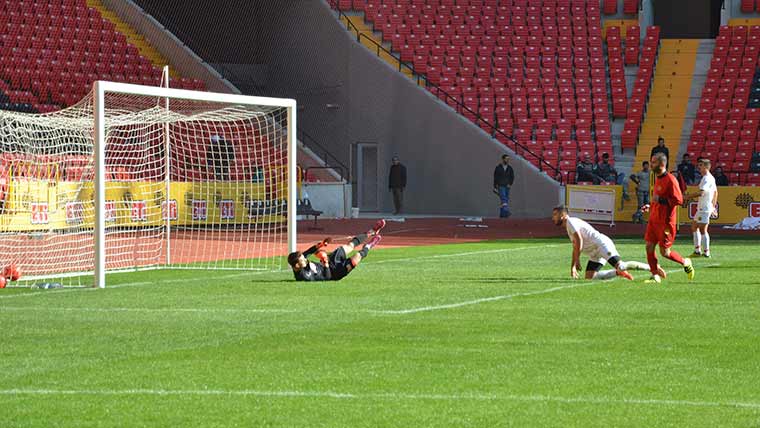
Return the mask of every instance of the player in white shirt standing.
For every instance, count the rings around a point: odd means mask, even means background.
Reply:
[[[697,192],[686,195],[686,200],[698,199],[698,204],[696,213],[692,221],[692,230],[695,249],[692,255],[694,257],[702,256],[707,258],[711,257],[710,252],[710,238],[708,232],[708,227],[712,214],[715,212],[718,194],[717,186],[714,176],[710,173],[711,163],[709,159],[701,159],[698,163],[698,169],[702,177]]]
[[[620,276],[633,281],[633,276],[626,271],[630,269],[649,271],[649,265],[633,261],[623,262],[612,240],[597,230],[584,220],[569,216],[567,209],[563,205],[553,208],[552,219],[556,226],[565,227],[568,235],[573,244],[573,251],[571,265],[571,276],[576,279],[580,277],[579,272],[581,271],[580,258],[581,252],[590,257],[586,268],[585,279],[609,279]],[[599,271],[607,262],[616,269],[612,270]]]

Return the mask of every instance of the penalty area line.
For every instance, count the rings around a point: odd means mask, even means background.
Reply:
[[[505,401],[576,404],[611,405],[641,405],[675,407],[723,407],[753,409],[760,409],[760,403],[739,401],[712,401],[638,398],[620,398],[600,396],[571,397],[540,395],[486,394],[481,393],[461,394],[384,392],[374,393],[351,393],[331,391],[263,390],[224,390],[214,389],[192,390],[143,389],[105,390],[88,389],[84,390],[68,389],[57,390],[51,389],[9,389],[0,391],[2,396],[21,395],[41,396],[64,395],[73,396],[77,395],[122,396],[243,396],[279,398],[327,398],[343,400],[382,400],[451,401],[471,400],[476,401]]]
[[[547,294],[562,290],[592,285],[591,280],[586,282],[534,291],[495,296],[454,303],[397,310],[370,310],[371,313],[395,315],[401,315],[457,308],[491,302],[512,299],[517,297],[521,297]]]

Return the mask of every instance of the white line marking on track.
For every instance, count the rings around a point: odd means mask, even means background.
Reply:
[[[89,390],[17,389],[0,390],[0,395],[87,395],[110,396],[135,396],[139,395],[154,396],[246,396],[284,398],[311,397],[356,400],[380,399],[391,400],[422,400],[455,401],[469,400],[478,401],[505,401],[573,403],[584,404],[604,404],[647,405],[677,407],[727,407],[753,409],[760,409],[760,402],[738,401],[715,401],[604,397],[606,396],[570,397],[539,395],[486,394],[479,393],[467,394],[443,394],[388,392],[384,393],[346,393],[331,391],[277,391],[255,390],[222,390],[214,389],[192,390],[142,389],[108,390]]]

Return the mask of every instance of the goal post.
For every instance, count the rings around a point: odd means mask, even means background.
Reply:
[[[296,248],[297,169],[296,164],[296,101],[291,100],[96,81],[90,94],[73,106],[54,113],[32,114],[0,111],[0,142],[5,146],[0,161],[0,269],[11,262],[19,265],[23,281],[37,281],[47,278],[72,278],[65,285],[105,287],[107,272],[170,268],[199,269],[271,270],[284,268],[283,256]]]

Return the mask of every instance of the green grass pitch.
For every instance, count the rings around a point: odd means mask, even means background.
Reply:
[[[638,281],[583,282],[569,279],[570,244],[568,240],[520,240],[397,249],[376,249],[356,271],[339,283],[295,283],[290,272],[257,274],[232,272],[157,271],[109,276],[111,288],[103,290],[72,289],[58,290],[5,289],[0,294],[0,427],[252,427],[256,426],[359,427],[629,426],[760,427],[760,266],[757,240],[713,238],[714,258],[695,260],[696,278],[692,283],[669,260],[662,263],[671,274],[662,285],[643,284],[647,272],[633,272]],[[625,260],[645,261],[643,241],[629,238],[616,243]],[[677,250],[690,252],[687,238],[679,238]]]

